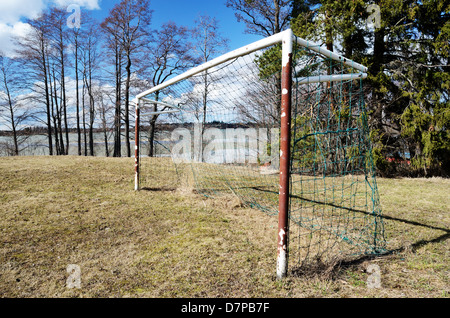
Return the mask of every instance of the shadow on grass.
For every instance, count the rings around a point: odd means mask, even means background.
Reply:
[[[325,273],[333,275],[333,273],[337,273],[341,269],[359,265],[367,261],[398,254],[406,251],[410,251],[414,252],[424,246],[430,244],[442,242],[450,238],[450,229],[426,224],[411,220],[385,215],[381,215],[380,218],[382,219],[400,222],[407,224],[445,232],[445,233],[438,236],[432,239],[426,240],[420,240],[410,245],[388,250],[374,254],[363,255],[355,259],[348,261],[339,261],[329,265],[319,264],[312,269],[306,271],[307,272],[314,272],[317,274],[321,274]],[[372,213],[362,210],[355,209],[331,203],[306,198],[296,195],[291,195],[291,198],[299,199],[316,204],[324,205],[346,210],[353,212],[369,215],[372,215]],[[305,273],[305,270],[300,268],[296,268],[292,270],[293,275],[298,275],[302,273]],[[265,192],[273,192],[273,191],[257,187],[250,187],[255,190]]]
[[[306,198],[295,195],[291,195],[290,197],[317,204],[321,205],[325,205],[341,209],[364,214],[368,215],[372,215],[372,213],[362,210],[355,209],[327,202],[319,201]],[[386,215],[381,215],[380,218],[383,219],[396,221],[417,226],[419,226],[435,230],[438,230],[450,233],[450,229],[429,225],[410,220],[403,219]],[[273,191],[257,187],[251,187],[252,189],[264,192],[276,193]]]
[[[450,229],[445,228],[422,223],[412,220],[404,219],[387,215],[380,215],[380,219],[395,221],[415,226],[423,227],[428,229],[446,232],[430,240],[420,240],[410,245],[401,247],[394,249],[381,251],[377,253],[362,255],[356,259],[348,260],[342,260],[327,264],[318,263],[307,269],[303,268],[293,268],[290,273],[296,276],[307,274],[305,275],[322,275],[334,277],[343,269],[357,266],[367,261],[395,255],[406,251],[410,251],[414,252],[420,248],[429,244],[442,242],[450,238]],[[324,205],[357,213],[372,215],[372,213],[362,210],[355,209],[327,202],[310,199],[296,195],[291,195],[292,198],[303,200],[315,204]],[[241,187],[238,189],[250,189],[263,192],[267,192],[273,194],[279,194],[271,189],[267,189],[267,186],[251,186],[249,187]],[[167,189],[146,189],[149,191],[172,191]]]
[[[173,192],[177,190],[177,188],[163,187],[156,187],[152,188],[148,187],[145,187],[141,189],[142,191],[155,192]]]

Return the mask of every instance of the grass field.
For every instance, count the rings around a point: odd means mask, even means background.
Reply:
[[[0,158],[0,297],[149,297],[153,298],[184,297],[236,297],[287,298],[310,297],[450,297],[450,180],[437,178],[427,179],[377,179],[385,221],[385,228],[390,252],[383,256],[342,264],[326,274],[291,276],[282,281],[275,280],[277,219],[258,210],[245,207],[234,196],[214,200],[199,195],[177,181],[173,169],[155,165],[154,185],[139,192],[133,192],[134,159],[62,157],[22,157],[18,158]],[[70,289],[67,285],[68,276],[67,267],[71,264],[78,265],[81,270],[81,288]],[[373,276],[367,269],[376,264],[380,270],[380,288],[370,288]]]

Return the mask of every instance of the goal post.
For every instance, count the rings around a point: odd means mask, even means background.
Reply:
[[[290,161],[291,139],[291,106],[292,84],[292,64],[293,42],[293,35],[291,30],[288,30],[283,37],[282,42],[282,59],[281,88],[282,92],[281,101],[280,150],[280,156],[279,207],[278,230],[277,263],[277,278],[280,279],[286,276],[288,265],[288,248],[289,226],[289,220],[288,216],[289,212]]]
[[[289,29],[223,55],[173,78],[136,96],[135,153],[135,191],[141,190],[142,156],[142,130],[148,130],[151,142],[158,139],[176,165],[181,161],[190,165],[198,192],[210,196],[218,196],[230,190],[244,203],[272,215],[278,215],[277,262],[276,275],[279,280],[288,274],[290,256],[296,258],[295,266],[304,267],[311,263],[332,263],[338,255],[351,257],[358,254],[377,253],[384,248],[384,230],[379,203],[361,81],[367,77],[367,67],[296,36]],[[295,227],[295,246],[291,249],[291,222]],[[156,139],[155,128],[159,134]]]

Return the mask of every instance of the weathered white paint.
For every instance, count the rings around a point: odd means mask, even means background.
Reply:
[[[292,55],[293,49],[293,41],[294,35],[291,29],[287,29],[289,30],[284,31],[283,38],[283,43],[282,62],[282,66],[283,68],[287,66],[290,61],[290,56]]]
[[[280,240],[283,244],[284,245],[278,247],[277,269],[277,279],[281,279],[285,277],[287,272],[287,251],[286,238],[286,234],[284,230],[282,229],[281,228],[279,234]]]
[[[346,65],[356,69],[362,72],[367,72],[368,68],[362,65],[344,57],[344,56],[337,54],[334,52],[327,50],[329,49],[324,48],[319,45],[309,41],[307,41],[301,38],[296,37],[294,40],[301,46],[305,47],[315,52],[337,61],[343,62]]]
[[[283,230],[285,229],[280,229],[279,236],[281,241],[282,239],[282,242],[284,238],[286,234],[287,233]]]

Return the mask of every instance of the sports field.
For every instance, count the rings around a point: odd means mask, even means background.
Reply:
[[[150,297],[154,298],[181,297],[238,297],[287,298],[310,297],[450,297],[450,180],[438,178],[424,179],[377,179],[389,252],[377,258],[363,258],[351,263],[343,263],[325,272],[291,275],[283,281],[276,281],[276,261],[277,217],[246,206],[232,194],[215,199],[202,196],[178,178],[172,165],[153,163],[152,185],[139,192],[133,191],[134,159],[63,157],[0,158],[0,297]],[[70,288],[68,265],[78,265],[80,288]]]

